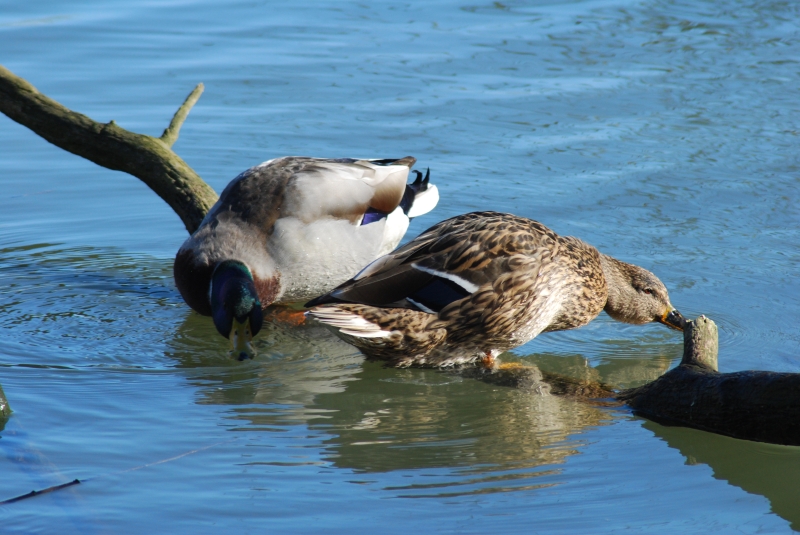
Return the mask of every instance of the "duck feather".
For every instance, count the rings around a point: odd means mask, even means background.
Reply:
[[[412,184],[407,184],[410,167],[417,161],[412,157],[377,160],[341,158],[329,159],[291,156],[270,160],[243,172],[228,184],[195,233],[188,238],[177,253],[174,270],[176,284],[186,302],[200,314],[211,315],[208,293],[211,274],[215,266],[225,260],[239,260],[251,270],[263,307],[275,302],[290,302],[308,298],[328,290],[349,278],[363,266],[395,248],[409,226],[406,210],[414,207],[416,193],[428,195],[424,206],[430,210],[438,197],[435,186],[419,179]],[[368,211],[374,215],[368,222],[363,219]],[[404,209],[399,206],[405,196],[408,206]]]
[[[395,366],[450,366],[478,361],[489,362],[502,351],[524,344],[543,332],[570,329],[585,325],[605,309],[614,318],[628,323],[641,324],[655,321],[680,330],[686,321],[671,305],[666,288],[655,275],[640,267],[608,257],[577,238],[559,236],[539,222],[509,214],[478,212],[458,216],[433,226],[411,242],[368,265],[359,275],[306,304],[311,307],[307,314],[330,326],[336,333],[372,358],[382,359]],[[358,329],[339,329],[343,318],[347,318],[346,325],[358,325]]]
[[[477,212],[455,217],[435,225],[407,244],[369,265],[358,275],[327,294],[306,304],[310,307],[322,305],[329,315],[333,307],[369,319],[394,336],[418,338],[406,344],[395,340],[387,350],[388,340],[346,338],[370,356],[387,359],[394,365],[447,365],[466,362],[516,346],[555,326],[569,329],[585,324],[603,309],[607,292],[598,250],[576,239],[560,237],[539,222],[511,215],[494,212]],[[412,310],[414,333],[397,322],[398,308]],[[418,337],[430,331],[447,334],[433,337],[439,345],[420,344]],[[573,300],[581,300],[579,307],[563,306]],[[327,323],[313,307],[309,314]]]

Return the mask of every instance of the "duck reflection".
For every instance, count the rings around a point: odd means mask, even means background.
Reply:
[[[643,425],[673,448],[678,450],[686,459],[687,465],[706,464],[712,469],[714,477],[741,488],[747,492],[765,496],[770,502],[772,511],[776,514],[790,522],[792,530],[800,530],[800,461],[800,448],[741,440],[683,427],[669,427],[645,420]]]
[[[674,351],[661,345],[649,352],[647,347],[643,347],[642,353],[636,357],[617,358],[602,356],[594,366],[585,356],[577,354],[534,354],[524,357],[523,361],[538,366],[542,371],[555,373],[583,381],[601,382],[616,388],[629,388],[642,385],[652,381],[663,375],[680,356],[680,350]],[[604,348],[605,354],[613,354],[618,347],[621,355],[630,342],[625,344],[611,344]]]
[[[177,361],[177,367],[188,369],[190,381],[200,387],[198,403],[228,405],[276,404],[297,407],[299,423],[304,422],[303,412],[316,404],[315,399],[320,394],[344,391],[344,386],[360,369],[364,358],[350,346],[333,338],[324,328],[317,326],[289,326],[274,320],[270,321],[272,315],[268,314],[263,330],[265,334],[256,340],[257,357],[250,361],[240,362],[226,357],[215,340],[215,329],[206,318],[190,312],[178,329],[174,338],[168,342],[168,355]]]
[[[471,486],[458,492],[491,491],[508,490],[510,480],[522,479],[511,488],[528,488],[532,476],[553,473],[546,468],[562,463],[567,456],[577,453],[580,442],[575,437],[589,427],[611,423],[615,415],[609,411],[575,400],[542,394],[534,389],[512,389],[467,378],[454,371],[385,368],[381,363],[365,361],[362,355],[323,328],[311,325],[289,328],[277,323],[268,324],[269,334],[260,338],[259,356],[252,362],[221,361],[215,337],[205,321],[190,314],[170,344],[170,354],[181,367],[192,369],[188,379],[199,387],[199,403],[231,405],[236,430],[251,431],[274,430],[290,424],[302,424],[322,439],[323,457],[335,466],[364,473],[431,468],[453,468],[482,474],[469,479]],[[585,369],[592,369],[576,356],[567,360]],[[507,360],[527,361],[509,354]]]
[[[559,465],[581,450],[581,434],[595,426],[607,425],[628,413],[569,398],[542,395],[533,388],[516,389],[490,384],[446,370],[384,368],[381,363],[365,361],[362,355],[321,328],[310,325],[294,327],[269,322],[266,335],[260,338],[257,360],[243,363],[225,359],[220,353],[214,330],[205,319],[189,313],[169,343],[168,353],[197,388],[197,403],[230,406],[231,430],[249,433],[284,430],[293,425],[304,426],[321,446],[323,458],[334,466],[363,474],[406,470],[447,469],[441,477],[411,478],[408,485],[387,488],[401,496],[425,497],[515,491],[559,483]],[[798,449],[736,440],[690,429],[666,427],[647,421],[643,425],[685,455],[690,463],[708,463],[716,477],[771,500],[773,511],[800,528],[800,514],[795,506],[800,496],[792,475],[800,469]],[[590,361],[581,354],[537,353],[525,356],[503,354],[503,361],[539,367],[545,375],[551,373],[624,387],[635,386],[655,379],[673,364],[680,349],[656,340],[649,344],[640,342],[638,357],[628,341],[610,342]]]
[[[491,471],[559,464],[564,458],[577,452],[577,442],[568,440],[588,427],[607,423],[613,418],[610,413],[578,401],[543,394],[537,388],[513,389],[484,383],[453,373],[414,369],[398,370],[381,368],[378,363],[366,363],[360,376],[363,380],[349,383],[344,394],[319,396],[318,403],[334,411],[329,421],[310,424],[312,428],[326,429],[333,435],[326,443],[330,459],[336,466],[367,472],[443,467],[467,467],[477,471]]]

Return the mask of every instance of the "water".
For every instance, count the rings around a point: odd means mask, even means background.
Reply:
[[[1,63],[54,99],[99,121],[113,120],[131,130],[158,136],[193,85],[203,81],[206,91],[188,119],[174,148],[217,191],[246,167],[280,155],[391,157],[414,155],[422,168],[429,166],[443,197],[437,210],[412,222],[409,238],[444,217],[476,209],[502,210],[537,219],[563,234],[577,235],[605,252],[656,271],[684,316],[708,315],[720,325],[721,370],[800,371],[798,152],[800,8],[791,2],[706,1],[443,2],[405,3],[141,2],[5,2],[0,13]],[[317,327],[266,326],[255,362],[229,362],[211,322],[188,311],[171,282],[171,261],[186,233],[176,215],[138,180],[94,165],[48,144],[22,127],[0,116],[0,171],[4,190],[0,220],[0,383],[15,412],[0,433],[0,499],[80,478],[83,485],[0,508],[2,531],[32,533],[216,533],[234,528],[244,533],[386,532],[665,533],[789,532],[800,527],[800,451],[658,425],[612,410],[480,383],[433,370],[385,370]],[[656,378],[681,356],[680,336],[659,326],[624,326],[603,315],[584,329],[545,335],[504,358],[630,387]]]

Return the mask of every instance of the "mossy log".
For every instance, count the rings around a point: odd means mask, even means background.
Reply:
[[[170,149],[178,137],[181,126],[204,89],[201,83],[195,88],[175,114],[170,124],[159,138],[131,132],[120,127],[113,120],[107,123],[97,122],[82,114],[72,111],[41,93],[26,81],[0,65],[0,111],[13,120],[27,127],[54,145],[109,169],[123,171],[139,178],[167,203],[181,219],[189,233],[193,233],[218,197],[214,190],[199,177],[189,165]]]
[[[800,445],[800,374],[762,371],[744,371],[732,373],[719,373],[717,363],[718,341],[716,324],[709,319],[702,316],[689,325],[684,332],[684,352],[681,364],[654,381],[640,387],[621,391],[615,397],[633,409],[634,413],[663,424],[685,426],[743,439],[787,445]]]
[[[616,390],[613,386],[594,381],[579,380],[566,376],[544,372],[533,366],[514,365],[488,370],[476,368],[462,371],[461,375],[495,385],[533,390],[546,395],[557,395],[604,405],[626,405],[636,414],[665,425],[689,427],[742,439],[786,445],[800,445],[800,401],[797,396],[800,391],[800,373],[782,373],[763,371],[746,371],[722,374],[718,370],[718,334],[715,322],[703,316],[688,324],[684,332],[684,353],[680,365],[653,381],[637,388]]]

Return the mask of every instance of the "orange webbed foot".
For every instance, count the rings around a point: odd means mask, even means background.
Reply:
[[[507,363],[503,363],[499,364],[498,368],[499,370],[510,371],[524,370],[531,369],[531,366],[526,366],[520,363],[516,362],[511,362]]]

